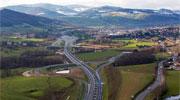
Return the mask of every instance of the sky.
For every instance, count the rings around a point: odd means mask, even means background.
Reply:
[[[107,5],[123,7],[128,8],[137,8],[142,9],[140,8],[151,9],[158,9],[165,8],[175,10],[180,10],[180,0],[0,0],[0,7],[3,7],[12,5],[27,4],[44,3],[49,3],[63,5],[69,5],[74,4],[90,6],[100,6]]]

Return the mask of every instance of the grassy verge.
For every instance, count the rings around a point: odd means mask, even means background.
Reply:
[[[139,65],[128,66],[116,68],[111,68],[107,69],[107,68],[105,69],[107,80],[108,78],[108,100],[131,100],[134,95],[144,88],[147,84],[153,80],[154,67],[157,65],[154,63],[151,64],[147,64]]]
[[[76,55],[82,60],[85,61],[92,61],[101,60],[114,56],[118,55],[120,52],[115,50],[108,50],[104,51],[100,52],[101,51],[86,53],[80,53]]]
[[[108,100],[108,83],[107,85],[108,81],[108,80],[106,76],[105,70],[101,70],[101,74],[103,81],[103,100]]]
[[[66,100],[69,96],[69,100],[83,100],[85,91],[85,85],[82,81],[81,83],[80,80],[79,81],[75,81],[75,85],[71,88],[68,89],[68,93],[66,94],[68,94]]]
[[[92,69],[96,69],[97,65],[98,64],[88,64]]]
[[[165,75],[166,81],[165,79],[166,86],[165,84],[165,89],[161,95],[160,99],[161,98],[162,99],[166,98],[170,96],[174,96],[179,95],[180,91],[180,84],[179,86],[180,80],[180,71],[168,70],[167,70]],[[156,89],[146,97],[146,100],[151,100],[157,97],[159,97],[159,95],[157,95],[161,89],[162,88],[158,88]]]

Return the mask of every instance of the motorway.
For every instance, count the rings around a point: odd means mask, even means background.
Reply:
[[[65,42],[64,51],[65,56],[72,62],[75,64],[80,66],[83,71],[84,71],[87,76],[89,80],[88,90],[85,93],[84,100],[102,100],[102,86],[101,82],[102,83],[100,79],[96,76],[95,71],[92,69],[85,63],[74,56],[69,50],[70,49],[72,45],[72,40],[70,43],[69,39],[64,39]]]
[[[116,56],[111,58],[106,62],[102,63],[100,66],[96,68],[96,75],[99,80],[101,80],[100,74],[100,70],[105,67],[113,63],[113,61],[114,63],[116,59],[119,58],[125,54],[129,53],[133,53],[131,52],[122,52],[122,53]]]
[[[152,92],[158,87],[162,86],[165,81],[164,73],[162,72],[164,72],[164,68],[163,63],[166,61],[162,61],[158,64],[157,75],[156,80],[149,86],[143,91],[139,94],[136,96],[135,100],[145,100],[145,97]]]

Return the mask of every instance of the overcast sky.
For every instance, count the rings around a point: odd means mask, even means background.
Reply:
[[[8,6],[11,5],[26,4],[43,3],[49,3],[62,5],[77,4],[89,6],[95,6],[110,5],[123,7],[130,8],[145,8],[156,9],[165,8],[169,9],[180,10],[180,0],[0,0],[0,7]]]

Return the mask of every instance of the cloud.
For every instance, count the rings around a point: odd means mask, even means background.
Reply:
[[[73,4],[77,4],[91,6],[96,6],[109,5],[113,5],[122,7],[131,8],[145,8],[156,9],[165,8],[172,9],[176,9],[180,10],[180,0],[0,0],[0,5],[1,7],[11,5],[26,4],[43,3],[48,3],[64,5]]]

